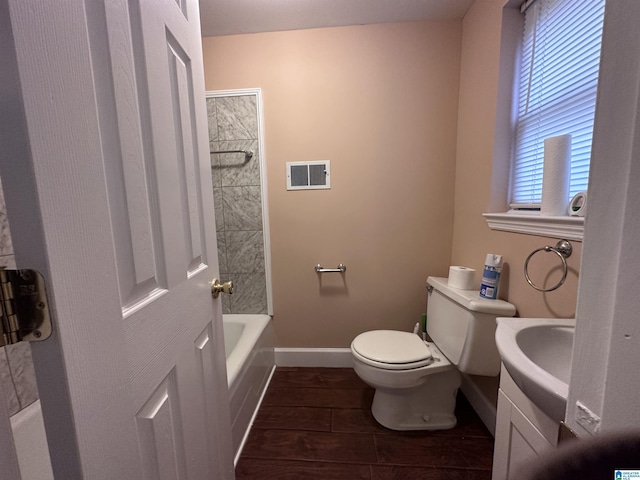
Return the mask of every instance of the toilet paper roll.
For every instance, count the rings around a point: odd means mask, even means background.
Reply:
[[[567,201],[569,197],[570,164],[571,156],[571,134],[557,136],[544,139],[544,158],[542,192],[541,209],[539,214],[549,216],[565,216],[567,213]]]
[[[583,191],[576,194],[569,203],[569,207],[568,212],[570,216],[584,217],[586,213],[587,205],[587,191]]]
[[[470,290],[474,289],[475,269],[470,268],[462,266],[450,266],[449,270],[448,285],[453,288],[465,290]]]

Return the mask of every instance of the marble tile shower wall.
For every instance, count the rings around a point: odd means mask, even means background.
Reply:
[[[0,348],[0,381],[2,385],[9,414],[13,415],[26,407],[38,399],[38,393],[30,347],[28,343],[25,342]],[[13,252],[13,248],[2,187],[0,182],[0,267],[16,268]]]
[[[210,155],[211,159],[220,273],[222,281],[233,280],[236,287],[232,296],[223,295],[223,313],[233,313],[252,314],[267,313],[267,303],[262,214],[260,164],[256,97],[252,94],[211,98],[207,99],[210,147],[211,151],[230,150],[252,150],[255,154],[248,162],[242,153]]]

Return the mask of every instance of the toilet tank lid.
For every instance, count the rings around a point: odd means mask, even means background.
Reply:
[[[516,314],[516,309],[514,305],[508,302],[499,299],[493,300],[480,297],[478,290],[464,290],[453,288],[448,285],[448,279],[445,277],[428,277],[426,283],[454,301],[462,305],[469,310],[482,313],[493,314],[503,316],[512,316]]]

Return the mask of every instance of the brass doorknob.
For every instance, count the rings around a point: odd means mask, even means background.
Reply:
[[[218,298],[220,293],[232,294],[234,288],[233,281],[228,281],[221,284],[216,277],[211,284],[211,291],[213,298]]]

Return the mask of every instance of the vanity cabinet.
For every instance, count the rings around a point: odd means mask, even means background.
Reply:
[[[520,478],[519,470],[547,451],[557,447],[559,428],[559,422],[552,419],[531,402],[515,383],[502,365],[498,398],[492,480],[508,480]]]

